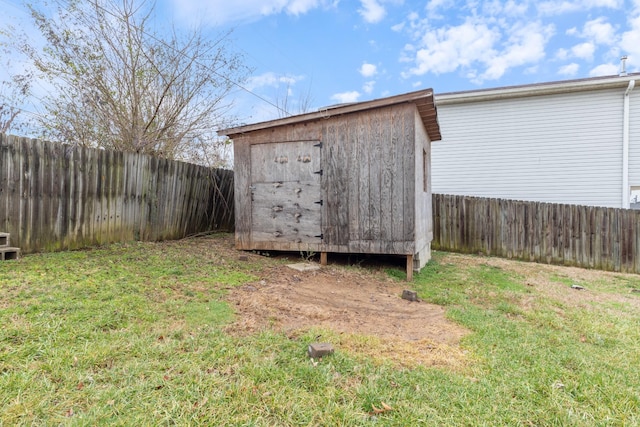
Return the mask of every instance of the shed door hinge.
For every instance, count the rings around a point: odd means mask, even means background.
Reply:
[[[319,234],[321,235],[316,235],[313,237],[320,238],[322,241],[323,237],[323,234]]]
[[[323,169],[321,169],[318,171],[313,172],[314,174],[318,174],[322,176],[323,174]]]
[[[315,147],[321,148],[323,147],[323,143],[321,142],[318,143],[313,145]]]
[[[318,205],[323,206],[323,200],[318,201],[314,202],[316,204],[320,204]]]

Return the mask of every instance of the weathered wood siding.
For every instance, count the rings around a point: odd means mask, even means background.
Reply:
[[[321,144],[317,141],[297,141],[274,144],[258,144],[251,146],[251,181],[250,185],[252,198],[251,209],[251,225],[252,241],[256,243],[263,242],[268,244],[275,239],[282,242],[299,243],[321,243],[321,218],[322,198],[320,184],[322,174],[320,163]]]
[[[271,243],[263,242],[259,245],[254,245],[252,241],[252,200],[253,196],[251,187],[252,177],[251,153],[253,145],[271,143],[278,141],[294,142],[299,141],[320,141],[322,135],[320,126],[299,124],[301,125],[290,125],[272,129],[254,132],[234,138],[234,160],[235,198],[235,229],[236,249],[292,250],[296,251],[300,250],[319,251],[319,243],[315,244],[307,243],[301,244],[293,242],[278,242],[275,236]]]
[[[333,252],[378,253],[413,255],[416,248],[416,215],[424,215],[431,197],[425,197],[422,185],[423,151],[426,135],[415,105],[408,103],[395,105],[303,123],[292,124],[254,131],[234,137],[236,193],[236,242],[239,249],[303,250]],[[322,143],[320,162],[322,206],[321,212],[322,242],[301,244],[274,236],[271,242],[257,242],[252,239],[252,202],[251,181],[252,165],[251,146],[258,144],[283,144],[297,141],[317,141]],[[417,141],[416,130],[417,123],[420,127],[420,141]],[[430,219],[420,218],[427,228]]]
[[[207,230],[229,230],[233,228],[233,172],[209,168],[137,154],[74,147],[0,134],[0,230],[11,233],[12,243],[26,253],[31,252],[70,249],[118,241],[172,239]]]
[[[546,263],[625,272],[640,273],[640,211],[614,208],[532,202],[451,195],[433,194],[434,232],[432,249],[466,253],[479,253],[494,256]]]
[[[323,150],[323,188],[327,201],[323,218],[323,228],[327,235],[324,242],[330,252],[349,252],[403,254],[413,254],[415,247],[415,166],[415,106],[411,104],[386,107],[333,118],[324,123]]]
[[[414,269],[418,270],[422,268],[430,258],[430,245],[433,235],[432,195],[431,190],[431,142],[417,112],[416,112],[414,145],[415,159],[414,191],[415,203],[415,248]]]

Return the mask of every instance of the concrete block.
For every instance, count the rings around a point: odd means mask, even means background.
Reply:
[[[297,271],[302,272],[319,270],[320,266],[315,264],[303,263],[298,263],[294,264],[289,264],[286,266]]]
[[[8,247],[10,243],[9,238],[10,238],[10,234],[8,233],[0,232],[0,247]]]
[[[311,343],[308,348],[308,353],[309,357],[314,358],[320,358],[330,354],[334,353],[334,347],[329,343]]]
[[[431,253],[430,242],[413,256],[413,266],[414,272],[419,272],[427,263],[431,258]]]
[[[20,255],[20,250],[19,248],[7,247],[0,247],[0,260],[14,260],[19,259]]]
[[[418,300],[417,292],[416,291],[408,290],[403,290],[402,295],[402,299],[409,300],[407,301],[417,302]]]

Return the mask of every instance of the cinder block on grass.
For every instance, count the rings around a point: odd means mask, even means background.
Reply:
[[[0,260],[15,260],[19,258],[20,254],[20,249],[18,248],[6,247],[0,247]]]
[[[320,266],[316,265],[317,264],[303,263],[298,263],[294,264],[287,264],[287,267],[295,270],[301,272],[311,271],[315,271],[320,269]]]
[[[417,302],[418,300],[417,292],[416,291],[408,290],[403,290],[402,297],[402,299],[409,300],[407,301]]]
[[[334,353],[334,347],[329,343],[313,343],[309,345],[308,350],[309,357],[314,358],[321,358],[330,354]]]

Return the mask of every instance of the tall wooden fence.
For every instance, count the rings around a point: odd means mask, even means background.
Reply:
[[[138,154],[83,148],[0,134],[0,231],[11,233],[11,244],[29,252],[70,249],[117,241],[173,239],[204,231],[233,229],[233,172],[215,169]]]
[[[467,253],[479,253],[501,257],[555,264],[576,266],[613,271],[640,273],[640,211],[633,210],[520,201],[434,194],[433,199],[434,236],[432,244],[434,249]]]

